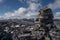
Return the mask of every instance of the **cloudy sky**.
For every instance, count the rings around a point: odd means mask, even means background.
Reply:
[[[39,10],[44,7],[47,6],[52,9],[54,16],[54,18],[60,19],[60,0],[0,0],[0,17],[1,21],[3,19],[15,19],[28,18],[33,18],[37,16],[38,14],[38,10]]]

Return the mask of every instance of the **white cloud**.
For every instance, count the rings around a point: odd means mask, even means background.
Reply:
[[[29,5],[30,6],[26,8],[22,7],[18,8],[20,9],[15,10],[12,12],[8,12],[6,13],[2,16],[0,16],[0,19],[13,19],[18,18],[16,19],[27,18],[32,18],[36,17],[36,16],[38,13],[39,6],[41,6],[40,3],[36,2],[39,0],[31,0],[27,1],[27,2]],[[32,2],[33,1],[35,2]],[[28,2],[29,2],[30,3],[28,3]]]
[[[17,16],[22,16],[27,10],[24,8],[23,7],[19,8],[20,9],[13,11],[15,12],[8,12],[6,13],[2,16],[0,18],[7,19],[11,19],[9,18],[13,19],[19,17]]]
[[[0,0],[0,3],[4,1],[2,0]]]
[[[55,0],[55,2],[53,3],[48,4],[48,8],[49,6],[50,8],[55,9],[60,8],[60,0]]]
[[[41,4],[34,3],[30,3],[29,8],[32,12],[33,11],[37,10],[40,5]]]
[[[55,19],[60,19],[60,12],[56,12],[56,14],[54,16]]]

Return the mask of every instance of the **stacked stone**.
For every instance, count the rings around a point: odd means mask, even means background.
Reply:
[[[53,19],[54,18],[52,12],[52,10],[50,8],[46,7],[42,9],[39,11],[39,13],[38,17],[35,22],[35,26],[34,30],[35,32],[33,33],[37,36],[40,35],[37,39],[39,39],[40,36],[46,38],[44,37],[49,37],[50,39],[51,40],[53,39],[50,37],[49,31],[57,28],[56,27],[54,24]],[[37,34],[38,32],[38,35]],[[41,39],[41,38],[40,37],[40,39]],[[42,40],[43,40],[43,39],[42,38]]]

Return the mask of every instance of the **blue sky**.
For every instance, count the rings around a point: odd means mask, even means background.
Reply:
[[[38,16],[38,10],[42,8],[43,7],[47,6],[52,9],[54,16],[54,17],[59,19],[60,17],[60,0],[0,0],[0,19],[13,19],[18,18],[16,19],[25,18],[32,18],[36,17],[37,14]]]

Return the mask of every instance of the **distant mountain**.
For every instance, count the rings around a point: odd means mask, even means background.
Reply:
[[[32,19],[28,19],[24,18],[25,19],[12,19],[4,20],[0,20],[0,22],[8,22],[15,21],[17,22],[20,21],[18,22],[23,21],[34,22],[34,21],[33,17]]]
[[[23,23],[27,23],[34,24],[34,19],[32,18],[33,19],[29,19],[23,18],[25,19],[12,19],[4,20],[0,20],[0,24],[2,22],[16,22]],[[54,19],[54,23],[57,27],[58,28],[60,29],[60,19]]]
[[[31,22],[35,22],[34,21],[33,17],[32,19],[22,19],[22,20]]]

